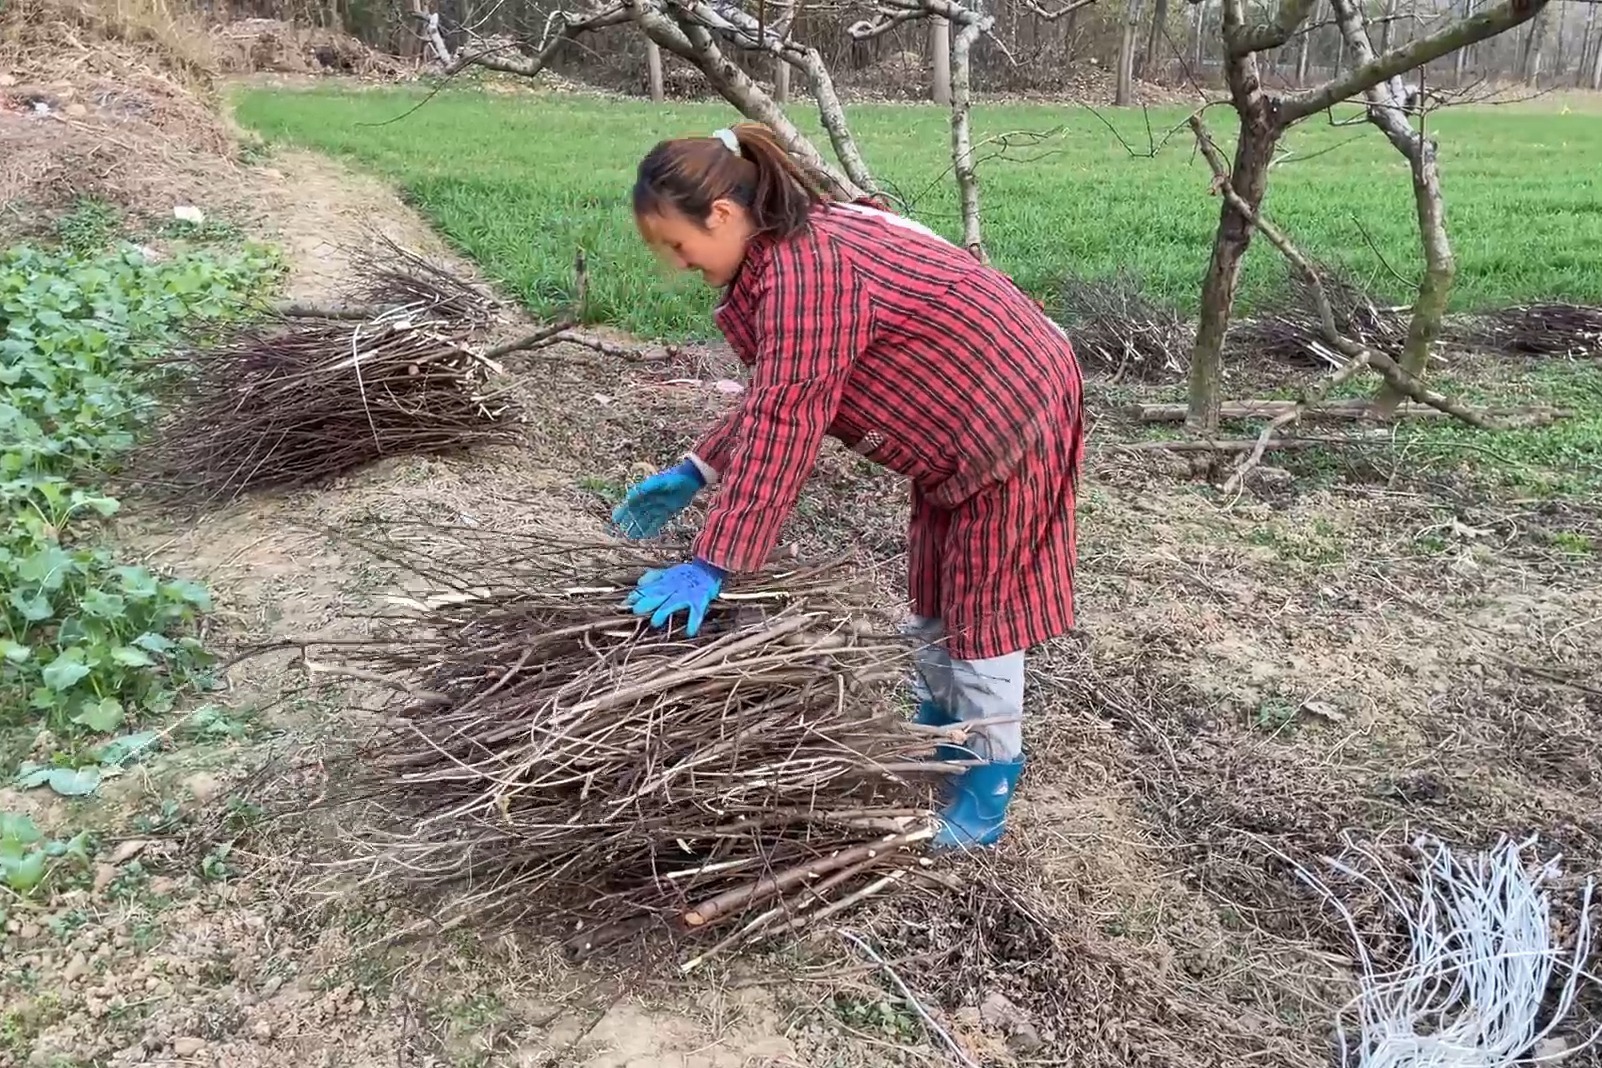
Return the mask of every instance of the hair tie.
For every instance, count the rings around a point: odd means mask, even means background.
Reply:
[[[719,140],[733,153],[737,155],[741,155],[741,148],[735,133],[729,128],[721,128],[713,132],[714,137]]]

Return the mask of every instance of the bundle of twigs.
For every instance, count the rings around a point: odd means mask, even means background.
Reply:
[[[353,302],[407,313],[459,321],[481,327],[492,320],[499,303],[490,292],[440,265],[403,247],[381,232],[373,232],[368,245],[348,250],[354,281],[349,296]]]
[[[965,763],[931,760],[937,742],[964,743],[963,728],[931,729],[910,724],[895,698],[909,652],[894,632],[865,625],[849,608],[849,574],[841,564],[781,563],[724,591],[695,641],[650,628],[623,608],[624,596],[649,563],[614,546],[587,547],[498,534],[499,559],[473,558],[490,542],[482,531],[395,528],[379,554],[433,580],[434,594],[395,599],[371,645],[341,648],[340,665],[309,663],[311,670],[354,676],[393,691],[385,726],[333,772],[336,805],[360,812],[341,844],[355,843],[354,863],[383,883],[447,897],[459,915],[499,915],[526,929],[560,935],[579,956],[652,928],[708,943],[686,968],[723,949],[817,923],[891,887],[933,879],[917,847],[930,837],[937,782]]]
[[[1076,356],[1085,367],[1110,375],[1113,381],[1131,378],[1145,381],[1182,370],[1192,335],[1191,327],[1176,309],[1146,298],[1137,278],[1121,273],[1099,280],[1070,275],[1059,287],[1059,319],[1073,342]]]
[[[1474,317],[1464,326],[1453,332],[1461,342],[1488,350],[1534,355],[1576,358],[1602,355],[1602,308],[1562,303],[1538,303],[1510,307]]]
[[[1232,325],[1228,339],[1234,347],[1254,355],[1288,361],[1309,359],[1338,369],[1348,359],[1324,339],[1316,299],[1306,279],[1293,271],[1287,278],[1288,291],[1275,310]],[[1383,353],[1400,353],[1409,330],[1410,308],[1378,305],[1356,281],[1337,269],[1320,266],[1320,277],[1340,334],[1352,342]]]
[[[373,321],[304,320],[247,326],[216,347],[182,358],[168,419],[157,431],[145,454],[142,475],[161,493],[199,502],[222,502],[251,490],[312,485],[388,456],[455,452],[471,445],[511,439],[516,408],[496,379],[502,369],[462,344],[461,329],[437,321],[396,318]]]

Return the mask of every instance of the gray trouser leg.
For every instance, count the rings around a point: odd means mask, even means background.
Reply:
[[[938,620],[914,616],[904,630],[919,643],[915,655],[914,690],[919,700],[930,700],[963,721],[1008,717],[1011,722],[990,724],[976,729],[968,744],[979,758],[1008,762],[1022,756],[1022,721],[1025,654],[1021,651],[994,658],[963,660],[950,657],[940,642],[945,630]]]

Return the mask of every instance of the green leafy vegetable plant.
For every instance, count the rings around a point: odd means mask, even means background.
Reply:
[[[209,657],[195,634],[198,618],[212,608],[204,586],[121,563],[104,543],[102,525],[120,506],[100,488],[155,412],[152,396],[159,358],[179,343],[179,329],[238,316],[275,274],[275,261],[259,248],[226,255],[185,253],[158,262],[131,245],[96,254],[19,247],[0,254],[0,727],[18,727],[39,719],[59,736],[116,732],[145,714],[168,711],[180,689],[206,686]],[[73,766],[51,768],[44,779],[61,793],[87,793],[98,780]]]

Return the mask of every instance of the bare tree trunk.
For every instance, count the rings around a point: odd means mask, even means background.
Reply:
[[[776,103],[785,104],[789,102],[790,93],[791,65],[782,55],[775,55],[773,77],[775,89],[774,98]],[[794,18],[794,10],[791,6],[775,24],[774,29],[784,41],[789,42]]]
[[[963,222],[963,243],[971,255],[982,263],[987,262],[982,240],[977,169],[974,164],[969,123],[970,101],[970,54],[972,46],[986,27],[986,21],[970,21],[958,29],[952,52],[953,67],[951,121],[953,162]]]
[[[1299,87],[1305,87],[1307,83],[1310,47],[1313,34],[1311,27],[1303,27],[1301,37],[1297,65],[1296,82]],[[1313,22],[1317,23],[1322,7],[1322,0],[1313,9]]]
[[[929,32],[929,44],[932,60],[932,75],[931,98],[934,103],[947,107],[952,103],[951,42],[951,23],[945,18],[931,18]]]
[[[1538,75],[1540,45],[1545,19],[1544,9],[1531,22],[1524,39],[1522,52],[1519,63],[1518,75],[1525,84],[1534,84]]]
[[[646,52],[650,98],[653,102],[662,103],[665,98],[663,61],[660,46],[653,40],[646,40]]]
[[[1587,60],[1591,57],[1597,17],[1598,5],[1593,3],[1588,8],[1583,41],[1579,59],[1577,65],[1575,84],[1578,88],[1584,85],[1587,72]]]
[[[1543,68],[1546,44],[1553,8],[1548,7],[1535,19],[1534,36],[1534,50],[1531,63],[1530,82],[1532,86],[1538,85]]]
[[[1191,44],[1190,51],[1193,57],[1193,70],[1199,77],[1204,68],[1203,34],[1205,19],[1205,5],[1201,3],[1190,4],[1192,9]]]
[[[1466,71],[1471,52],[1475,46],[1468,46],[1458,50],[1454,58],[1454,85],[1462,86],[1466,79]],[[1464,18],[1472,17],[1475,6],[1475,0],[1463,0],[1464,6]]]
[[[1165,26],[1168,16],[1168,0],[1156,0],[1144,55],[1140,70],[1141,76],[1148,79],[1153,78],[1159,59],[1159,49],[1165,42]]]
[[[1384,20],[1382,25],[1380,49],[1381,53],[1390,51],[1393,34],[1393,29],[1398,7],[1398,0],[1386,0],[1383,14]]]
[[[1565,49],[1565,36],[1562,31],[1562,16],[1560,12],[1557,22],[1557,31],[1553,34],[1556,45],[1556,51],[1551,68],[1551,73],[1554,81],[1562,77],[1564,71]]]
[[[1131,106],[1134,102],[1133,83],[1133,70],[1141,7],[1141,0],[1127,0],[1126,10],[1117,63],[1115,97],[1114,105],[1121,107]]]
[[[1598,43],[1593,53],[1590,80],[1590,88],[1594,91],[1602,91],[1602,35],[1599,35]]]
[[[1191,354],[1188,426],[1197,433],[1208,437],[1217,431],[1222,384],[1223,349],[1243,260],[1254,231],[1252,220],[1226,199],[1223,204],[1210,260],[1203,282],[1197,335]],[[1268,119],[1259,91],[1251,119],[1243,113],[1230,181],[1231,187],[1255,214],[1259,209],[1266,190],[1268,171],[1279,132]]]

